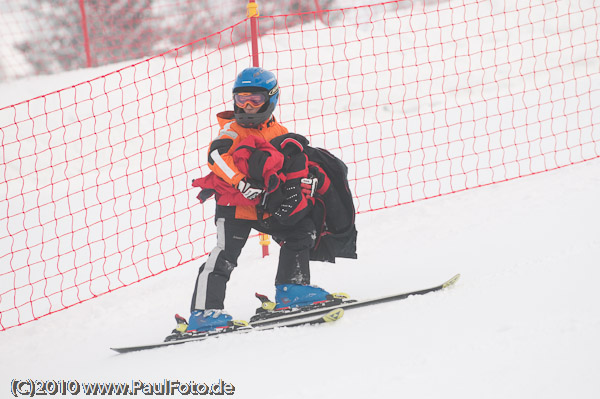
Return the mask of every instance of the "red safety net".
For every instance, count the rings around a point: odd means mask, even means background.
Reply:
[[[392,2],[338,10],[260,18],[260,64],[278,75],[281,90],[280,105],[274,114],[291,131],[307,135],[313,145],[326,148],[347,162],[358,211],[362,213],[522,177],[600,157],[600,87],[599,4],[585,0],[520,2],[512,1],[443,0],[422,2],[417,0]],[[0,329],[17,326],[160,273],[205,255],[213,244],[213,204],[200,205],[189,185],[192,179],[206,174],[207,145],[218,132],[215,114],[231,106],[231,86],[238,71],[252,64],[247,19],[208,37],[66,89],[0,109],[1,146],[0,193],[7,200],[0,203]]]
[[[3,2],[0,6],[0,82],[34,75],[54,73],[87,67],[91,67],[156,55],[199,39],[226,28],[245,14],[247,0],[146,0],[30,0]],[[260,12],[266,15],[285,14],[313,11],[329,8],[334,0],[262,0]]]

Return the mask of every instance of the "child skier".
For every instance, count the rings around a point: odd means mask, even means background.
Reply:
[[[323,289],[310,285],[309,263],[311,251],[319,235],[314,219],[310,214],[315,204],[315,192],[328,189],[329,183],[324,173],[308,174],[309,162],[303,151],[302,135],[288,134],[287,129],[278,123],[272,115],[279,99],[279,89],[276,77],[272,72],[257,67],[244,69],[236,78],[233,89],[234,111],[224,111],[217,115],[221,129],[219,135],[210,143],[208,165],[212,172],[209,176],[194,181],[193,185],[204,189],[199,196],[201,202],[216,193],[215,223],[217,227],[217,244],[200,268],[195,285],[187,331],[208,331],[227,326],[233,318],[223,310],[226,285],[252,229],[269,234],[281,245],[275,284],[276,288],[276,308],[300,307],[327,300],[329,293]],[[312,172],[319,172],[318,165],[312,165]],[[272,140],[277,143],[277,149],[270,144]]]

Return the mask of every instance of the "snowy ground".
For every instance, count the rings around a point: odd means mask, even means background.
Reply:
[[[337,324],[262,332],[125,355],[115,355],[108,347],[161,340],[172,326],[172,314],[186,311],[198,265],[189,265],[18,328],[1,333],[0,393],[7,398],[12,378],[65,379],[83,382],[161,382],[165,379],[213,383],[221,379],[234,385],[237,398],[389,398],[396,397],[441,398],[599,398],[600,350],[600,293],[596,287],[600,277],[600,159],[505,183],[359,216],[359,260],[313,265],[313,282],[333,291],[346,291],[358,299],[434,285],[460,271],[462,278],[452,290],[367,309],[350,311]],[[261,260],[258,243],[251,242],[243,254],[244,259],[228,287],[227,308],[237,318],[249,318],[258,301],[252,297],[255,290],[271,295],[276,256]]]
[[[600,275],[600,158],[557,170],[358,216],[359,260],[312,266],[313,283],[332,291],[343,291],[359,299],[433,286],[459,272],[463,277],[451,290],[367,309],[349,311],[342,320],[332,325],[287,329],[236,336],[139,353],[117,356],[108,347],[158,341],[172,330],[174,313],[186,314],[200,260],[41,319],[0,333],[0,398],[9,397],[12,379],[75,380],[80,382],[159,383],[165,379],[213,383],[221,379],[234,385],[237,398],[566,398],[600,398],[600,294],[596,288]],[[434,133],[443,142],[451,142],[453,129],[463,129],[468,143],[481,135],[482,145],[503,159],[497,164],[492,155],[477,157],[477,169],[469,169],[466,148],[458,148],[460,166],[482,185],[503,179],[597,156],[598,54],[592,41],[580,55],[585,62],[574,63],[568,52],[581,37],[592,38],[598,31],[592,12],[573,12],[588,6],[572,0],[569,25],[556,4],[544,4],[520,15],[533,23],[516,36],[483,34],[490,29],[489,9],[494,3],[471,2],[465,9],[478,15],[464,21],[483,21],[473,48],[508,48],[519,39],[504,84],[524,105],[515,111],[511,100],[496,107],[494,99],[502,93],[494,73],[483,73],[481,92],[443,92],[445,108],[431,109],[439,118],[414,118],[418,110],[429,116],[428,104],[418,93],[401,103],[401,115],[414,121],[400,124],[401,136],[410,128],[417,143],[397,142],[398,148],[431,154],[441,168],[450,164],[437,161],[444,148],[422,141]],[[247,247],[228,287],[227,309],[237,318],[248,319],[258,304],[254,291],[272,295],[277,249],[271,245],[272,256],[262,260],[256,238]],[[1,86],[0,108],[110,72],[100,69],[30,79]],[[364,127],[347,126],[356,154],[341,154],[347,163],[361,157],[360,150],[384,147],[385,125],[370,124],[368,133],[378,139],[370,147]],[[453,48],[456,43],[469,44],[459,36],[460,24],[452,32],[451,47],[437,53],[435,37],[415,37],[416,42],[433,46],[428,59],[462,52]],[[288,99],[281,107],[283,116],[297,115],[296,130],[322,110],[318,101],[304,119],[303,108]],[[401,36],[410,43],[399,61],[393,53],[386,62],[396,66],[422,57],[410,34]],[[541,41],[553,49],[546,55],[534,35],[548,18],[560,33]],[[495,32],[513,32],[510,15],[496,13],[491,26]],[[425,179],[424,160],[415,155],[402,165]],[[549,91],[560,97],[550,112],[540,101]],[[351,175],[355,180],[369,172],[362,164],[353,163]],[[291,87],[294,78],[285,73],[286,61],[281,60],[281,80]],[[369,104],[387,100],[374,91],[363,98]],[[36,177],[43,181],[44,158],[36,158]],[[474,71],[484,60],[480,53],[469,53]],[[37,101],[56,110],[56,94]],[[406,68],[402,82],[427,69]],[[520,159],[517,145],[532,142],[526,157]],[[448,118],[455,122],[452,128],[427,125]],[[15,111],[6,108],[0,120],[15,121]],[[453,179],[457,189],[472,187],[466,179]],[[17,148],[27,154],[36,149],[36,141],[30,149],[22,141]],[[367,38],[374,35],[368,25],[356,31]],[[337,132],[337,115],[333,128],[323,120],[323,131]],[[563,124],[570,129],[558,139],[553,136]],[[445,193],[434,178],[432,195]],[[501,72],[506,68],[485,65],[480,70]],[[293,91],[296,98],[305,98],[310,89]],[[18,129],[25,138],[28,133],[26,120]],[[185,203],[191,194],[176,186]],[[433,27],[440,12],[427,15]],[[540,123],[520,123],[518,118],[524,116]],[[493,129],[504,122],[515,130]],[[8,166],[30,167],[14,159]],[[263,41],[263,49],[281,48]],[[531,54],[539,63],[523,63]],[[536,18],[543,7],[546,12],[543,21]],[[192,175],[181,173],[178,177],[187,182]],[[58,161],[65,148],[56,146]],[[11,190],[22,190],[19,179]],[[564,96],[578,100],[562,104]],[[517,2],[505,2],[509,11]],[[390,23],[374,27],[389,30]],[[359,198],[365,204],[369,191]],[[494,164],[504,173],[493,173]],[[50,132],[39,131],[40,140]],[[14,155],[6,146],[4,156]],[[96,179],[82,179],[93,186]],[[444,75],[448,85],[454,79]]]

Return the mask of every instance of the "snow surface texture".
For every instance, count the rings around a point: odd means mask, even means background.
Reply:
[[[600,240],[600,159],[505,183],[358,216],[359,260],[341,260],[336,265],[315,263],[312,268],[313,282],[329,290],[346,292],[359,299],[407,291],[436,285],[460,271],[462,278],[452,290],[366,309],[349,311],[341,321],[332,325],[286,329],[229,337],[130,355],[115,355],[108,347],[155,342],[171,331],[174,313],[187,314],[193,283],[201,260],[26,325],[3,332],[0,341],[0,397],[8,397],[12,378],[62,379],[84,382],[161,382],[165,379],[211,383],[223,379],[236,387],[237,398],[388,398],[407,397],[430,398],[565,398],[596,398],[600,396],[600,342],[600,295],[594,284],[599,278]],[[227,309],[236,318],[248,319],[258,305],[254,291],[272,295],[278,249],[271,245],[272,257],[261,259],[259,244],[250,241],[228,287]],[[98,69],[31,79],[27,82],[3,86],[1,104],[6,105],[82,81],[109,71]],[[588,77],[584,82],[597,88],[597,81]]]
[[[1,334],[0,392],[7,395],[12,378],[69,379],[91,382],[162,382],[164,378],[210,383],[222,379],[234,385],[236,398],[378,398],[407,397],[430,398],[597,398],[600,394],[600,316],[597,283],[600,279],[600,159],[505,183],[359,216],[359,259],[329,264],[313,263],[313,282],[332,291],[346,291],[356,298],[366,298],[431,286],[459,272],[463,275],[455,287],[442,292],[369,308],[348,311],[343,319],[331,325],[300,327],[228,337],[126,355],[115,355],[108,347],[160,341],[170,330],[174,312],[186,314],[199,261]],[[272,281],[276,270],[277,249],[271,245],[272,256],[261,260],[259,245],[252,242],[244,250],[241,263],[228,286],[227,309],[237,318],[249,318],[259,301],[253,298],[255,290],[273,296]]]

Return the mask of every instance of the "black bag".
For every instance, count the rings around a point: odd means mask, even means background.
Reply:
[[[357,231],[355,227],[355,209],[347,178],[348,168],[341,160],[326,150],[319,148],[308,147],[304,150],[308,154],[309,161],[317,163],[325,172],[331,181],[329,190],[317,201],[313,214],[315,221],[316,228],[322,227],[315,246],[311,252],[311,260],[334,262],[336,257],[357,259],[356,251]],[[318,215],[321,208],[322,215]]]
[[[271,142],[276,148],[280,149],[283,142],[287,139],[292,139],[302,144],[303,152],[307,155],[309,163],[315,163],[320,166],[330,180],[330,188],[322,195],[316,197],[315,205],[311,212],[318,234],[316,243],[311,252],[310,260],[324,261],[334,263],[336,257],[357,259],[356,251],[357,233],[355,226],[355,209],[352,196],[347,179],[348,169],[344,162],[326,150],[309,146],[308,141],[304,136],[293,133],[289,133],[275,138]]]

